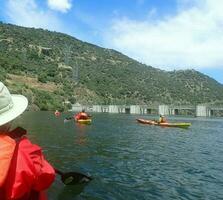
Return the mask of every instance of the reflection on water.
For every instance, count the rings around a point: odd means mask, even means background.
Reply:
[[[59,200],[69,200],[73,199],[80,194],[83,190],[85,186],[83,183],[82,185],[72,186],[64,186],[62,190],[58,195],[57,198]]]
[[[85,145],[87,144],[87,140],[86,131],[86,129],[87,131],[86,126],[90,126],[88,125],[76,123],[77,131],[77,136],[76,143],[80,145]]]
[[[48,192],[50,200],[65,199],[65,200],[78,199],[90,200],[94,199],[125,200],[133,200],[137,199],[144,200],[153,199],[157,200],[188,199],[222,199],[223,193],[223,172],[222,168],[223,164],[223,119],[173,118],[169,118],[169,122],[189,122],[193,125],[187,130],[176,128],[164,128],[140,124],[136,123],[136,118],[143,117],[149,119],[157,118],[157,116],[141,116],[121,114],[93,114],[93,123],[90,125],[82,125],[71,122],[64,123],[64,118],[71,115],[69,113],[63,114],[59,118],[55,118],[53,112],[27,112],[16,123],[27,129],[31,140],[42,146],[47,159],[57,168],[65,172],[70,171],[78,171],[86,174],[89,173],[95,178],[88,185],[80,187],[72,186],[64,186],[58,177]]]
[[[48,191],[48,196],[53,200],[69,200],[76,199],[77,196],[83,192],[85,187],[86,187],[86,184],[72,185],[67,185],[67,186],[63,184],[62,183],[58,177],[56,177],[56,179],[53,185]]]

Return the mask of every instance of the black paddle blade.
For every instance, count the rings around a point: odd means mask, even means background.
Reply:
[[[61,175],[61,179],[64,184],[66,185],[70,185],[81,184],[90,182],[92,179],[92,177],[85,175],[81,173],[75,172],[66,172],[68,173],[63,173],[65,174]]]

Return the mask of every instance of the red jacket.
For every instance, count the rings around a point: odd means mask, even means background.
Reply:
[[[11,163],[9,167],[8,172],[6,179],[0,189],[0,199],[3,200],[45,200],[47,199],[44,192],[51,184],[54,180],[55,176],[55,172],[52,166],[45,160],[40,147],[36,145],[31,143],[27,138],[23,136],[23,137],[19,139],[15,148],[13,156],[11,160]],[[15,131],[13,134],[15,135]]]
[[[80,112],[74,116],[75,120],[84,119],[88,119],[89,117],[87,113],[83,112]]]

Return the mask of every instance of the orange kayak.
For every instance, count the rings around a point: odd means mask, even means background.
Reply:
[[[187,128],[192,124],[190,123],[181,122],[169,123],[171,122],[160,123],[156,121],[152,120],[141,119],[137,119],[138,122],[143,124],[154,125],[164,127],[172,127],[183,128]]]

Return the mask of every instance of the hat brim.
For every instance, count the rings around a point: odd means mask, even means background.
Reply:
[[[13,94],[11,95],[13,103],[13,107],[7,111],[3,113],[0,114],[0,126],[1,126],[11,121],[20,115],[24,112],[28,105],[28,101],[26,97],[22,95],[17,95]]]

